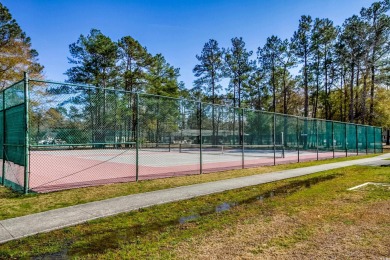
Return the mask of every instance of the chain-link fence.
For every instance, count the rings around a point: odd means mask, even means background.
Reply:
[[[251,167],[356,155],[360,153],[371,153],[382,152],[381,135],[381,128],[369,126],[298,117],[219,105],[215,105],[182,99],[128,92],[118,89],[105,89],[82,85],[25,79],[0,93],[1,104],[0,121],[0,132],[4,134],[0,141],[0,153],[3,165],[1,179],[3,184],[19,190],[42,192],[118,182],[123,182],[210,172]]]
[[[28,192],[28,160],[26,155],[28,154],[26,139],[27,141],[27,115],[28,105],[26,92],[27,86],[27,81],[21,81],[0,92],[0,132],[1,134],[0,141],[1,175],[0,179],[3,186],[8,186],[15,190],[22,192]]]

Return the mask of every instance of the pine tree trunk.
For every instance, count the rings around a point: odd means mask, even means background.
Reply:
[[[309,104],[308,89],[308,83],[307,66],[307,51],[305,47],[304,62],[304,117],[308,117]]]
[[[354,120],[354,84],[353,86],[354,80],[354,70],[355,66],[353,62],[351,65],[351,70],[350,87],[350,95],[349,112],[349,122],[351,122],[351,124]]]
[[[362,124],[365,124],[367,115],[366,112],[366,108],[367,90],[367,82],[368,72],[367,69],[363,77],[363,91],[361,101],[362,117]]]

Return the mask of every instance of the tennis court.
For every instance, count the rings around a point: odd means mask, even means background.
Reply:
[[[135,181],[137,176],[136,155],[135,149],[94,149],[30,151],[30,190],[37,192],[46,192],[65,189],[112,183]],[[173,147],[167,148],[141,148],[138,153],[139,158],[138,167],[138,180],[169,177],[200,173],[200,150],[193,147]],[[237,169],[274,164],[274,151],[264,146],[261,151],[255,147],[244,148],[244,154],[241,149],[218,146],[202,148],[202,173],[233,169]],[[286,150],[277,149],[275,153],[275,164],[298,162],[298,151]],[[316,160],[318,155],[315,151],[299,151],[300,161]],[[333,152],[319,152],[318,159],[333,158]],[[335,157],[345,156],[345,152],[335,152]]]
[[[213,105],[197,101],[124,91],[113,88],[106,89],[83,85],[36,80],[29,80],[27,74],[23,80],[0,92],[0,134],[1,184],[22,192],[47,192],[80,187],[204,173],[268,165],[272,165],[380,152],[382,151],[381,137],[382,129],[378,127],[272,113],[244,108],[237,108],[226,105]]]

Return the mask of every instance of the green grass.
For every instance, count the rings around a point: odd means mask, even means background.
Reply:
[[[23,195],[12,191],[4,187],[0,187],[0,220],[36,213],[53,209],[75,205],[105,199],[121,196],[157,190],[206,182],[264,173],[310,166],[342,161],[358,159],[376,156],[377,155],[364,155],[345,158],[340,158],[317,161],[254,168],[241,170],[233,170],[221,172],[198,175],[150,180],[137,182],[114,184],[92,187],[75,189],[43,194],[35,194]]]
[[[129,259],[216,258],[233,258],[254,257],[275,258],[279,255],[285,258],[289,256],[313,258],[317,256],[321,258],[344,258],[348,256],[352,258],[378,258],[386,256],[386,245],[390,238],[387,212],[368,214],[367,209],[386,210],[389,206],[389,189],[371,187],[357,192],[346,189],[365,182],[390,182],[390,175],[387,169],[382,167],[352,166],[262,185],[245,188],[168,204],[160,205],[89,222],[84,224],[26,238],[0,245],[0,258],[26,258],[35,256],[51,258],[64,257],[99,259]],[[217,213],[215,208],[224,203],[230,203],[231,209]],[[337,252],[325,246],[329,239],[333,248],[343,245]],[[189,216],[197,216],[180,225],[180,218]],[[356,234],[349,233],[360,227]],[[348,255],[352,253],[361,255]]]
[[[93,201],[144,192],[181,186],[232,178],[251,175],[310,166],[335,162],[365,158],[372,157],[373,155],[354,157],[340,158],[325,160],[274,166],[262,167],[240,170],[233,170],[208,174],[179,177],[126,183],[105,185],[94,187],[82,188],[44,194],[36,194],[22,195],[0,186],[0,220],[39,212],[62,207],[70,206]]]

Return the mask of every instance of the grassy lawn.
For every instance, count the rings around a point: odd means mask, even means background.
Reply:
[[[118,184],[114,184],[55,192],[46,194],[37,194],[23,195],[12,191],[4,187],[0,187],[0,220],[49,210],[69,206],[126,195],[163,189],[193,184],[213,181],[251,175],[296,168],[324,164],[334,162],[372,157],[377,155],[365,155],[358,156],[300,163],[255,168],[240,170],[233,170],[221,172],[198,175],[144,181]]]
[[[352,166],[272,183],[206,196],[184,201],[155,206],[137,211],[97,220],[76,226],[7,243],[0,246],[0,258],[26,258],[30,257],[49,258],[61,257],[99,259],[243,259],[257,258],[268,259],[313,259],[334,258],[351,259],[384,258],[390,256],[390,192],[389,187],[367,186],[361,190],[347,191],[348,188],[370,181],[390,183],[390,176],[388,167]]]

